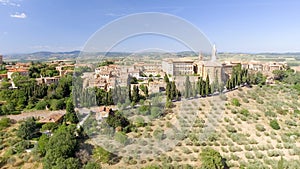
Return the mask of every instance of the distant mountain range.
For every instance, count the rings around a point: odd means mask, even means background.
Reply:
[[[62,52],[57,52],[43,51],[31,53],[19,54],[14,54],[4,55],[4,60],[7,61],[41,61],[62,60],[75,60],[81,53],[81,51],[76,50],[78,51]],[[125,57],[130,55],[151,56],[156,56],[161,58],[173,56],[174,57],[196,56],[199,55],[191,51],[183,51],[181,52],[173,53],[151,52],[136,53],[124,52],[112,52],[106,53],[104,52],[86,53],[85,54],[91,57],[95,56],[116,57]],[[269,57],[284,56],[300,56],[300,52],[296,52],[294,53],[249,53],[248,54],[252,55],[264,55]],[[219,52],[219,55],[228,54],[247,54],[248,53],[243,53],[229,53]]]
[[[62,52],[53,52],[45,51],[42,51],[38,52],[21,54],[16,54],[4,55],[4,60],[8,60],[8,61],[12,60],[21,61],[33,61],[42,60],[40,61],[47,60],[60,60],[71,59],[75,59],[80,53],[80,51]]]
[[[12,54],[4,55],[4,60],[9,61],[25,61],[23,62],[30,61],[41,61],[62,60],[73,60],[77,58],[81,53],[82,55],[81,51],[60,52],[41,51],[39,52],[30,53],[16,54]],[[111,52],[107,53],[103,52],[97,52],[93,53],[83,53],[86,55],[90,57],[96,56],[115,57],[124,57],[132,55],[136,55],[136,53],[124,52]],[[143,53],[138,53],[138,55],[143,56],[156,56],[160,55],[165,56],[170,55],[170,54],[171,53],[151,52],[145,52]],[[187,51],[183,52],[173,53],[171,55],[176,56],[187,56],[194,55],[194,53],[192,52]]]

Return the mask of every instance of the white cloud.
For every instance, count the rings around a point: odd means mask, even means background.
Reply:
[[[2,5],[9,6],[14,6],[19,7],[22,6],[18,3],[14,2],[10,0],[0,0],[0,4]]]
[[[124,16],[126,14],[122,14],[112,13],[106,13],[105,16],[109,16],[114,17]]]
[[[20,13],[16,12],[15,14],[11,14],[10,17],[22,19],[25,19],[27,17],[25,13]]]

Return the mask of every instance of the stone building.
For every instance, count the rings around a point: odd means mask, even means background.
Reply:
[[[162,62],[162,67],[163,71],[172,76],[197,75],[203,78],[205,80],[208,74],[210,81],[211,82],[218,81],[219,83],[223,80],[222,76],[223,72],[222,65],[221,63],[217,62],[216,55],[216,48],[214,44],[212,51],[212,57],[210,61],[204,61],[203,58],[202,54],[200,52],[198,59],[196,60],[189,59],[185,58],[181,58],[165,59]]]
[[[166,59],[163,59],[162,62],[162,70],[169,75],[173,76],[188,75],[192,75],[195,73],[194,70],[194,63],[195,61],[190,59],[182,58],[170,58]]]

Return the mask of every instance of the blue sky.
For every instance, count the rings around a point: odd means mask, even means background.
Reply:
[[[213,0],[209,1],[195,0],[188,1],[176,0],[169,1],[165,0],[126,0],[91,0],[89,1],[77,0],[0,0],[0,53],[4,54],[43,51],[63,51],[80,50],[93,33],[110,22],[120,17],[135,13],[150,12],[160,12],[172,14],[182,18],[190,22],[200,29],[209,39],[213,43],[217,45],[218,51],[223,52],[295,52],[300,51],[300,1],[294,0],[253,0],[249,1],[227,0]],[[178,51],[187,49],[183,45],[171,39],[162,38],[155,36],[151,37],[147,36],[143,38],[139,37],[127,41],[119,46],[126,45],[128,50],[136,51],[149,48],[160,48],[166,50],[171,50]]]

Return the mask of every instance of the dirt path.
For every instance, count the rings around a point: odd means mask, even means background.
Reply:
[[[38,119],[44,118],[47,117],[52,114],[61,113],[65,113],[65,110],[52,111],[44,110],[35,110],[37,111],[23,112],[20,114],[16,115],[12,115],[0,116],[0,119],[4,117],[7,117],[16,121],[17,121],[17,122],[30,117],[34,117]]]

